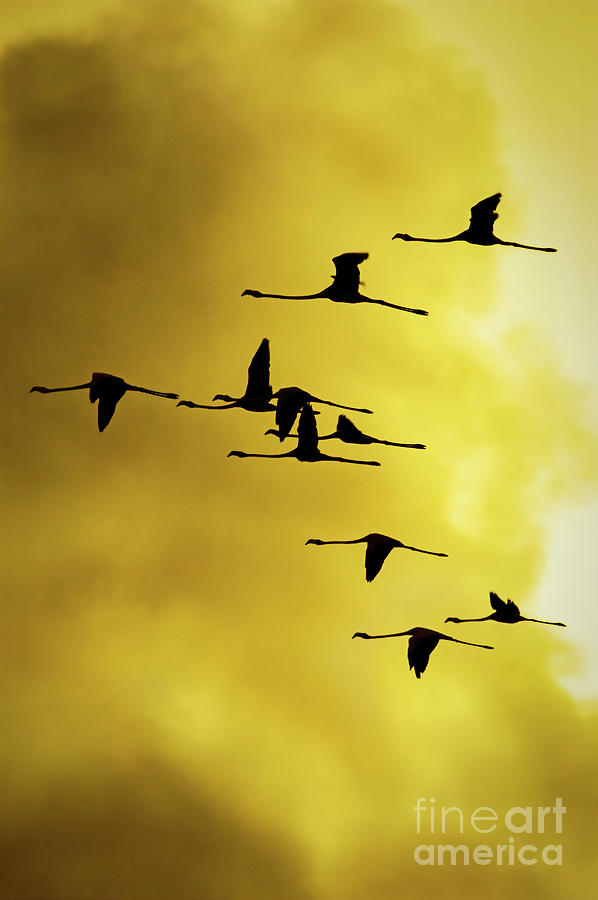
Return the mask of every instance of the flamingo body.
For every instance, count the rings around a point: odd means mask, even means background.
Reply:
[[[299,412],[307,403],[319,403],[330,406],[347,409],[367,414],[372,414],[371,410],[363,408],[353,408],[318,398],[298,387],[294,386],[280,389],[272,396],[277,399],[275,421],[278,428],[277,433],[281,442],[289,435]]]
[[[425,445],[421,444],[413,444],[392,442],[376,438],[368,435],[359,430],[349,418],[339,414],[336,431],[327,435],[319,436],[319,441],[334,439],[338,439],[345,443],[364,445],[377,444],[389,446],[417,449],[426,449]],[[267,435],[271,434],[280,437],[280,431],[276,429],[269,429],[264,433]],[[296,437],[296,435],[290,435],[289,436]]]
[[[427,311],[420,309],[414,309],[367,297],[359,292],[360,280],[359,265],[367,259],[369,255],[367,252],[351,252],[338,255],[332,259],[335,266],[335,274],[332,278],[332,283],[321,291],[312,294],[302,295],[285,295],[270,293],[265,293],[251,289],[247,289],[242,292],[242,296],[250,296],[256,298],[295,299],[299,300],[318,299],[328,299],[332,301],[352,304],[363,303],[372,303],[420,315],[428,315]]]
[[[353,638],[376,639],[410,635],[407,653],[409,668],[414,670],[415,675],[419,679],[428,666],[430,655],[437,646],[440,640],[445,640],[487,649],[494,649],[493,647],[459,640],[430,629],[418,626],[400,633],[380,635],[372,635],[361,632],[354,633]]]
[[[217,406],[197,404],[190,401],[180,401],[176,406],[185,406],[190,408],[213,409],[223,409],[238,408],[254,412],[265,412],[275,410],[275,405],[271,402],[272,394],[272,388],[270,382],[270,352],[268,339],[264,338],[253,357],[248,368],[248,374],[247,385],[243,396],[236,398],[226,394],[216,394],[212,401],[221,400],[225,401],[227,405]]]
[[[490,603],[494,611],[493,613],[485,617],[473,619],[462,619],[454,617],[448,617],[444,622],[463,623],[467,622],[494,621],[510,624],[527,621],[563,627],[566,627],[564,623],[558,622],[549,622],[525,617],[521,616],[518,606],[511,600],[504,601],[494,592],[490,592]]]
[[[321,453],[318,447],[318,436],[314,412],[311,405],[307,403],[302,407],[298,429],[298,442],[296,448],[286,453],[278,454],[269,454],[247,453],[243,451],[230,451],[228,457],[234,456],[242,458],[252,457],[271,458],[294,458],[302,462],[332,461],[372,466],[379,466],[380,462],[346,459]]]
[[[57,388],[48,388],[40,386],[35,386],[30,389],[30,393],[34,392],[47,393],[89,389],[89,398],[91,403],[98,401],[98,430],[103,432],[113,417],[117,404],[127,391],[132,391],[146,393],[170,399],[178,399],[178,394],[160,392],[128,384],[121,377],[101,372],[93,372],[90,382],[80,385]]]
[[[409,241],[442,243],[446,242],[465,241],[469,243],[484,246],[498,245],[509,246],[545,252],[557,252],[555,248],[531,246],[503,240],[494,235],[494,223],[498,217],[496,210],[501,198],[501,193],[497,193],[480,201],[470,209],[470,222],[467,229],[451,237],[436,239],[414,237],[404,233],[398,233],[393,236],[393,240],[398,239]]]
[[[377,533],[370,533],[359,539],[339,541],[326,541],[319,539],[310,539],[306,541],[306,545],[313,544],[319,546],[331,544],[349,544],[366,543],[365,564],[366,582],[372,582],[381,569],[385,560],[394,548],[401,548],[439,557],[447,557],[446,553],[424,550],[407,545],[389,536]]]

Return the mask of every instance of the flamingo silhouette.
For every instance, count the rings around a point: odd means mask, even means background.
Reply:
[[[30,393],[35,392],[48,393],[89,389],[89,397],[91,404],[99,399],[98,408],[98,431],[103,432],[113,417],[117,403],[127,391],[141,392],[170,399],[178,399],[179,395],[175,393],[164,393],[128,384],[120,377],[100,372],[93,372],[89,383],[74,386],[54,388],[35,386],[30,389]]]
[[[272,395],[277,399],[275,421],[278,427],[276,433],[281,442],[289,435],[298,414],[306,403],[317,403],[372,415],[372,410],[368,409],[354,408],[318,398],[300,388],[294,386],[280,389]]]
[[[264,412],[277,409],[271,401],[272,395],[272,388],[270,384],[270,352],[268,339],[264,338],[253,357],[248,368],[248,379],[244,395],[238,399],[226,394],[218,394],[214,396],[213,401],[220,400],[226,401],[226,405],[218,406],[196,404],[190,401],[182,400],[177,405],[191,408],[212,409],[228,409],[236,407],[255,412]]]
[[[344,540],[326,541],[318,539],[308,539],[305,545],[314,544],[318,546],[333,544],[351,544],[366,543],[365,563],[366,581],[372,582],[381,569],[383,564],[387,557],[394,548],[401,548],[446,558],[448,554],[425,550],[406,545],[395,539],[379,533],[370,533],[359,539],[351,540]]]
[[[264,293],[254,290],[244,290],[242,296],[248,295],[257,298],[294,299],[328,299],[334,302],[339,302],[355,304],[365,302],[384,306],[420,315],[428,315],[428,311],[396,305],[383,300],[369,298],[359,292],[360,278],[359,265],[368,258],[369,253],[364,252],[360,253],[344,253],[332,258],[337,273],[332,277],[332,284],[317,293],[305,295],[285,295],[270,293]]]
[[[495,236],[493,232],[494,223],[498,217],[496,210],[501,198],[501,193],[497,193],[480,201],[471,208],[470,224],[466,230],[454,236],[440,239],[420,238],[413,237],[407,234],[400,233],[394,234],[393,239],[401,239],[405,241],[438,242],[451,242],[463,240],[472,244],[487,246],[496,244],[546,252],[557,252],[556,248],[532,246],[514,242],[505,241]]]
[[[410,670],[414,669],[417,679],[421,678],[421,674],[426,670],[431,654],[441,640],[445,640],[458,643],[493,650],[492,646],[473,643],[456,639],[439,632],[422,627],[415,627],[404,632],[392,634],[374,635],[360,632],[354,633],[353,638],[376,639],[410,635],[407,654]]]
[[[299,439],[295,449],[286,453],[276,454],[247,453],[243,451],[230,451],[228,457],[236,456],[242,458],[252,457],[271,458],[278,458],[293,457],[303,462],[332,461],[372,466],[379,466],[380,462],[355,460],[331,456],[321,453],[318,448],[318,437],[314,411],[310,405],[306,404],[302,409],[299,421],[298,431]]]
[[[485,617],[474,619],[462,619],[454,617],[448,617],[445,622],[461,623],[466,622],[478,622],[491,620],[499,622],[511,624],[523,621],[527,621],[564,627],[566,627],[564,623],[558,622],[549,622],[521,616],[519,608],[513,601],[509,599],[505,602],[495,592],[490,592],[490,603],[495,612]]]
[[[398,443],[375,438],[365,434],[359,430],[349,418],[341,414],[338,418],[337,427],[336,431],[328,435],[319,436],[319,441],[331,439],[338,439],[346,443],[359,444],[379,444],[396,447],[419,449],[426,449],[426,445],[420,444]],[[271,435],[280,436],[279,431],[275,429],[270,429],[265,432],[266,435]],[[292,437],[297,437],[297,435],[288,435]]]

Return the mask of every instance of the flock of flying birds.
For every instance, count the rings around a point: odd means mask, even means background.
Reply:
[[[423,450],[426,445],[390,441],[364,434],[346,415],[339,415],[336,430],[330,434],[319,436],[313,404],[321,404],[370,415],[372,410],[351,407],[320,398],[298,387],[285,387],[274,392],[270,383],[270,342],[264,337],[249,366],[247,386],[241,398],[217,393],[210,406],[180,399],[178,406],[217,410],[239,408],[253,412],[275,412],[276,428],[265,431],[283,440],[297,438],[296,446],[288,452],[276,454],[249,453],[238,450],[231,450],[228,457],[294,458],[302,462],[332,461],[359,465],[380,466],[379,461],[350,459],[326,454],[319,450],[319,441],[336,439],[348,444],[366,445],[375,444]],[[325,299],[346,303],[371,303],[419,315],[428,315],[427,311],[397,305],[384,300],[369,298],[359,292],[360,280],[359,265],[368,258],[369,253],[344,253],[333,258],[336,272],[329,286],[316,293],[304,295],[288,295],[246,290],[242,294],[256,298],[295,299]],[[118,403],[128,390],[179,401],[179,394],[161,392],[128,384],[123,378],[95,371],[89,382],[68,387],[52,388],[33,386],[29,392],[49,393],[89,389],[90,403],[98,402],[98,428],[101,433],[110,423]],[[556,252],[555,248],[533,246],[502,240],[494,235],[493,229],[501,194],[497,193],[471,207],[470,224],[466,230],[447,238],[417,238],[401,233],[394,234],[393,239],[444,243],[458,241],[485,246],[498,244],[546,252]],[[403,632],[378,635],[356,632],[353,638],[376,639],[409,635],[407,655],[410,669],[414,669],[417,679],[425,671],[431,654],[441,640],[489,649],[494,647],[464,641],[427,628],[416,627]],[[365,570],[367,583],[375,579],[392,549],[399,548],[441,557],[448,554],[412,547],[386,535],[371,533],[357,539],[329,541],[310,539],[305,545],[353,544],[366,543]],[[495,592],[490,592],[491,615],[476,619],[446,618],[445,623],[493,621],[511,624],[524,621],[538,622],[564,627],[564,623],[525,618],[511,600],[503,601]],[[298,416],[297,434],[291,433]],[[217,401],[224,401],[223,405],[212,405]]]

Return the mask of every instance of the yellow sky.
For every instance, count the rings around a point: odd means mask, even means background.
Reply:
[[[596,12],[594,3],[581,0],[571,5],[556,2],[519,4],[514,2],[479,4],[466,0],[443,3],[433,0],[404,4],[418,10],[431,34],[463,52],[463,57],[487,85],[500,113],[500,147],[515,189],[524,202],[525,220],[531,233],[541,233],[543,223],[550,221],[551,240],[561,249],[555,264],[529,278],[525,259],[516,255],[501,257],[501,288],[495,307],[482,325],[484,337],[491,340],[517,322],[530,324],[557,356],[560,368],[582,383],[594,387],[598,382],[598,367],[594,337],[598,329],[598,314],[593,296],[598,270],[592,247],[596,216],[591,199],[598,191],[598,180],[594,162],[598,141],[595,112],[597,99],[594,56],[592,48]],[[572,607],[569,637],[584,648],[584,663],[563,678],[579,696],[595,696],[598,689],[598,614],[591,600],[594,582],[593,559],[598,517],[598,504],[592,491],[572,504],[563,501],[546,518],[547,537],[544,572],[534,594],[549,618],[557,611],[564,596]],[[598,423],[596,390],[588,398],[588,415]]]
[[[596,480],[596,440],[588,383],[593,379],[591,272],[586,124],[592,9],[581,3],[564,19],[563,7],[531,3],[517,16],[514,4],[411,4],[312,2],[291,4],[127,3],[8,4],[1,65],[2,267],[6,306],[4,650],[5,892],[7,900],[202,898],[394,898],[398,896],[591,898],[596,709],[561,686],[583,661],[583,622],[591,603],[590,573],[553,540],[572,517],[586,515]],[[168,401],[127,394],[102,436],[84,393],[27,396],[31,384],[78,384],[96,369],[198,401],[243,390],[248,362],[264,335],[270,339],[274,388],[294,384],[341,403],[375,409],[354,421],[373,435],[429,445],[426,452],[342,446],[342,455],[381,460],[381,469],[226,458],[230,449],[278,453],[268,415],[178,409]],[[568,810],[563,834],[516,836],[518,843],[563,843],[565,865],[420,867],[413,861],[417,797],[464,809],[551,806],[561,796]],[[526,615],[567,621],[569,629],[490,623],[445,627],[454,636],[496,646],[493,652],[441,644],[420,682],[408,670],[405,641],[351,642],[353,631],[400,631],[419,625],[442,629],[445,616],[485,616],[489,589],[516,600]],[[431,310],[427,319],[374,307],[240,299],[243,288],[306,294],[328,284],[334,254],[369,250],[361,271],[368,295]],[[559,247],[554,256],[502,248],[391,243],[395,231],[447,236],[466,226],[469,205],[497,190],[504,191],[496,230],[503,238]],[[394,551],[372,585],[363,578],[363,547],[304,547],[307,537],[351,539],[372,530],[448,554],[447,560]],[[495,837],[449,831],[446,843],[506,843],[510,834],[502,823]],[[574,569],[578,580],[569,596],[556,591]],[[331,432],[336,416],[324,407],[317,424]]]

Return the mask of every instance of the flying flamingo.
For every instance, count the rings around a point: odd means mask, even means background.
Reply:
[[[332,258],[337,273],[332,277],[332,284],[317,293],[305,295],[284,295],[269,293],[264,293],[254,290],[244,290],[242,296],[248,295],[257,298],[294,299],[316,299],[321,298],[333,301],[354,304],[363,302],[376,304],[420,315],[429,315],[426,310],[409,308],[384,301],[367,297],[359,292],[360,278],[359,265],[368,258],[369,253],[363,252],[361,253],[344,253]]]
[[[426,445],[420,444],[398,443],[375,438],[365,434],[359,430],[349,418],[341,414],[338,418],[337,427],[336,431],[328,435],[320,436],[318,440],[338,439],[346,443],[359,444],[379,444],[396,447],[419,449],[426,449]],[[270,429],[265,432],[266,436],[270,434],[280,436],[279,431],[275,429]],[[292,437],[296,437],[296,435],[288,435]]]
[[[241,451],[230,451],[228,457],[234,456],[243,458],[252,457],[257,457],[278,459],[288,457],[293,457],[302,462],[333,461],[363,465],[376,466],[381,464],[376,461],[370,461],[354,460],[331,456],[321,453],[318,448],[318,436],[314,412],[310,404],[305,404],[302,409],[299,421],[298,431],[299,439],[295,449],[286,453],[278,454],[270,454],[248,453]]]
[[[415,627],[404,632],[392,634],[374,635],[358,632],[354,634],[352,638],[375,639],[410,635],[407,654],[410,670],[413,669],[418,680],[427,667],[430,655],[436,647],[440,640],[444,640],[492,650],[491,646],[462,641],[430,629],[419,627]]]
[[[294,386],[280,389],[272,395],[277,399],[275,421],[278,427],[277,434],[281,442],[289,435],[298,414],[306,403],[317,403],[372,415],[372,410],[368,409],[354,408],[318,398],[300,388]]]
[[[332,541],[326,541],[318,539],[310,539],[306,541],[306,545],[313,544],[319,546],[331,544],[351,544],[366,543],[365,563],[366,581],[371,583],[380,571],[385,560],[393,548],[399,548],[408,549],[413,551],[446,558],[448,554],[425,550],[406,545],[395,539],[379,533],[371,533],[359,539],[342,541],[338,540]]]
[[[549,622],[521,616],[519,608],[513,601],[509,599],[505,602],[495,592],[490,592],[490,603],[495,612],[485,617],[476,619],[461,619],[454,617],[449,617],[445,619],[445,623],[450,622],[457,623],[486,621],[491,620],[499,622],[512,624],[523,621],[527,621],[564,627],[566,627],[564,623],[558,622]]]
[[[236,407],[255,412],[264,412],[277,409],[271,401],[272,395],[272,388],[270,384],[270,352],[268,339],[264,338],[253,357],[248,368],[248,375],[247,386],[242,397],[236,398],[223,394],[214,395],[213,401],[220,400],[226,401],[226,405],[217,406],[197,404],[193,402],[184,400],[179,402],[176,406],[185,406],[190,408],[213,409],[228,409]]]
[[[93,372],[90,382],[70,387],[50,388],[35,386],[31,388],[30,392],[50,393],[55,392],[81,390],[89,389],[89,397],[91,404],[99,399],[98,408],[98,430],[102,433],[113,417],[117,403],[127,391],[141,392],[170,399],[178,399],[179,395],[175,393],[164,393],[128,384],[120,377],[100,372]]]
[[[451,242],[463,240],[473,244],[488,246],[497,244],[547,252],[557,252],[555,248],[532,246],[514,242],[504,241],[494,235],[493,230],[494,223],[498,217],[496,210],[501,198],[501,193],[497,193],[473,205],[471,209],[470,223],[467,229],[454,236],[440,239],[420,238],[413,237],[407,234],[400,233],[394,234],[393,239],[401,239],[405,241],[440,242]]]

